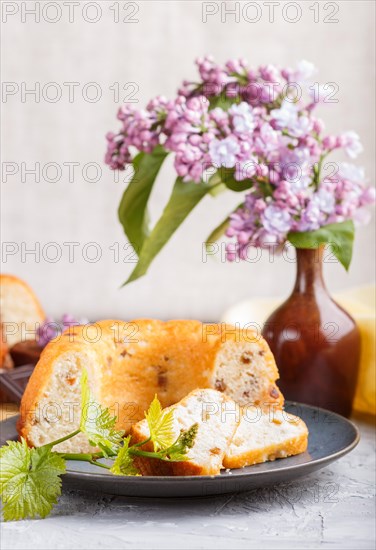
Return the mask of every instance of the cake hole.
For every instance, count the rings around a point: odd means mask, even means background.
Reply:
[[[279,393],[275,387],[272,387],[269,393],[270,397],[271,397],[275,399],[277,399],[279,397]]]
[[[221,453],[221,449],[217,447],[215,447],[209,450],[210,454],[215,455],[219,455]]]
[[[167,388],[168,382],[166,371],[162,371],[158,373],[157,379],[157,383],[159,387],[165,390]]]
[[[226,385],[224,382],[223,378],[221,379],[217,379],[215,382],[215,389],[221,392],[223,392],[225,391],[227,386]]]

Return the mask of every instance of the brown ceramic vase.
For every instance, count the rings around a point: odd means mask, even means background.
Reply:
[[[360,334],[354,319],[331,298],[325,286],[322,275],[323,249],[296,249],[297,273],[295,285],[291,295],[268,319],[264,326],[263,335],[268,342],[275,357],[280,374],[279,385],[286,399],[302,402],[332,410],[346,416],[350,415],[355,391],[360,359]]]

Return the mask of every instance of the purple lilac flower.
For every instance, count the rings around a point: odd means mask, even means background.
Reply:
[[[221,140],[215,139],[210,143],[209,148],[209,152],[211,160],[214,166],[219,167],[234,168],[236,161],[236,155],[239,153],[240,149],[238,142],[233,136],[229,136]]]
[[[178,175],[186,181],[193,181],[198,183],[201,179],[206,167],[210,166],[209,158],[208,154],[209,144],[212,143],[217,131],[215,122],[209,115],[209,104],[205,97],[195,97],[188,99],[180,97],[169,111],[166,118],[166,132],[167,138],[165,144],[166,149],[176,153],[174,165]]]
[[[286,240],[289,231],[311,231],[327,224],[352,219],[358,222],[366,219],[366,206],[375,202],[375,191],[366,185],[363,169],[349,163],[339,163],[337,172],[327,178],[319,168],[328,154],[335,150],[341,150],[353,160],[362,150],[359,137],[353,130],[338,135],[324,135],[324,123],[312,113],[329,92],[324,87],[315,87],[313,96],[310,86],[316,70],[312,63],[303,60],[294,68],[279,68],[273,65],[267,65],[252,69],[244,59],[230,60],[223,65],[216,63],[211,56],[197,59],[199,81],[184,81],[175,98],[171,100],[159,96],[150,101],[145,109],[138,110],[126,105],[119,110],[120,132],[107,134],[107,150],[105,161],[113,169],[124,169],[139,151],[150,153],[157,144],[173,154],[175,171],[185,181],[202,182],[207,169],[225,167],[233,172],[236,181],[250,180],[250,191],[245,195],[244,206],[231,215],[227,236],[229,240],[227,254],[229,260],[246,257],[248,246],[264,247],[278,245]],[[292,96],[297,84],[302,94],[298,101],[294,101]]]
[[[41,326],[37,329],[37,340],[40,347],[45,347],[52,339],[59,338],[62,333],[66,329],[71,326],[75,326],[88,323],[88,320],[83,318],[78,321],[72,316],[69,314],[64,314],[59,322],[50,317],[47,317]]]

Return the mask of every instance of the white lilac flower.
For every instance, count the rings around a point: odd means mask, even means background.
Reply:
[[[338,174],[344,179],[358,183],[364,183],[365,179],[365,173],[363,167],[359,167],[353,164],[344,162],[339,164]]]
[[[279,109],[275,109],[271,111],[271,116],[278,128],[287,130],[290,135],[297,138],[309,135],[313,128],[313,121],[309,116],[303,115],[299,115],[299,108],[297,104],[285,99]]]
[[[248,104],[244,102],[237,105],[236,104],[231,107],[228,112],[232,117],[232,121],[234,129],[238,134],[250,133],[254,131],[255,126],[255,122],[252,107]]]
[[[325,103],[327,97],[332,94],[333,90],[331,86],[327,84],[323,85],[318,84],[320,85],[311,86],[308,91],[310,96],[315,104],[324,103]]]
[[[302,137],[308,135],[312,130],[313,126],[313,122],[309,117],[305,116],[297,117],[289,127],[290,133],[295,137]]]
[[[254,143],[256,148],[260,153],[267,154],[267,157],[271,153],[278,151],[281,145],[281,137],[280,132],[276,131],[272,127],[268,122],[264,122],[260,127],[259,134],[255,136]]]
[[[305,192],[308,190],[311,183],[312,177],[311,175],[303,173],[302,173],[297,177],[293,179],[293,177],[290,182],[290,186],[292,193],[296,194],[298,193]]]
[[[292,218],[287,210],[281,207],[274,205],[270,205],[265,208],[262,216],[263,220],[263,225],[266,230],[270,233],[281,234],[286,234],[290,230],[292,222]]]
[[[371,212],[365,207],[360,207],[354,212],[352,217],[355,225],[358,226],[365,225],[369,223],[371,218]]]
[[[350,158],[355,158],[363,151],[363,147],[360,141],[360,137],[357,133],[352,131],[348,131],[341,135],[340,137],[343,142],[344,149]]]
[[[310,161],[310,153],[308,147],[298,147],[294,149],[289,149],[287,146],[281,153],[281,163],[283,179],[285,179],[290,182],[292,187],[295,192],[306,189],[312,181],[312,177]]]
[[[292,127],[296,124],[298,116],[298,109],[296,104],[292,102],[285,99],[279,109],[275,109],[271,110],[270,114],[272,118],[275,122],[278,128],[288,128]]]
[[[234,168],[236,161],[236,155],[240,152],[240,147],[236,139],[231,136],[229,136],[221,140],[217,139],[213,139],[209,145],[209,154],[211,158],[212,162],[214,166],[218,167],[222,166],[228,168]]]
[[[335,204],[335,198],[333,194],[325,189],[319,189],[312,199],[314,204],[317,205],[318,209],[322,212],[327,214],[331,214],[334,210]]]
[[[298,83],[305,83],[309,82],[314,75],[317,71],[317,70],[313,63],[306,60],[301,60],[297,65],[297,69],[292,73],[292,77],[291,81]]]
[[[320,226],[321,213],[317,204],[312,200],[307,204],[305,209],[302,210],[299,221],[298,219],[296,230],[301,232],[317,230]]]
[[[235,174],[234,176],[237,181],[242,181],[242,180],[251,178],[257,173],[259,165],[258,159],[254,156],[250,156],[248,160],[241,160],[237,162],[236,161]]]

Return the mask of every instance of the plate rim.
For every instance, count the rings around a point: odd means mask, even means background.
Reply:
[[[170,484],[178,484],[185,480],[190,483],[213,482],[222,482],[226,479],[231,479],[249,477],[255,478],[268,476],[269,471],[245,471],[245,468],[252,468],[252,466],[241,468],[234,468],[217,475],[179,476],[112,476],[99,472],[89,472],[70,470],[67,463],[67,469],[64,477],[67,481],[72,480],[92,481],[116,483],[137,483],[153,485],[154,484],[159,484],[164,481]],[[316,406],[295,401],[286,400],[285,404],[285,408],[293,406],[300,406],[314,411],[318,414],[326,414],[333,418],[337,418],[340,422],[344,423],[353,430],[353,440],[345,447],[320,458],[298,464],[284,466],[276,468],[273,472],[284,473],[291,471],[299,471],[312,465],[318,466],[335,461],[353,450],[358,444],[360,440],[360,433],[358,428],[353,421],[335,412]],[[8,421],[16,421],[19,415],[15,415],[0,422],[0,425]]]

